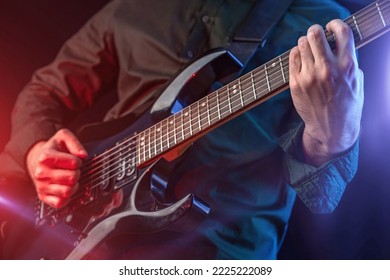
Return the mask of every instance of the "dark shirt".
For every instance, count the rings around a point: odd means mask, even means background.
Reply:
[[[304,163],[301,154],[302,123],[293,107],[289,91],[285,91],[199,139],[184,155],[185,159],[172,172],[171,184],[179,197],[190,192],[195,193],[209,204],[212,210],[208,217],[190,234],[165,234],[137,240],[137,245],[127,246],[128,238],[120,238],[119,245],[109,244],[118,251],[104,257],[121,258],[209,258],[232,259],[274,259],[283,241],[296,193],[313,212],[329,213],[336,207],[346,186],[355,174],[357,167],[358,143],[346,153],[319,167],[315,167]],[[212,48],[225,47],[236,30],[247,16],[255,1],[248,0],[160,1],[147,0],[139,1],[112,1],[81,28],[62,48],[53,63],[37,71],[20,95],[14,111],[12,136],[0,159],[7,164],[6,173],[25,178],[24,161],[26,151],[37,141],[51,137],[57,130],[65,126],[78,113],[93,105],[96,100],[106,93],[116,92],[118,102],[105,114],[104,121],[112,120],[132,112],[157,93],[194,58]],[[349,13],[333,1],[314,0],[296,0],[275,28],[264,47],[259,48],[247,67],[247,71],[273,58],[294,46],[300,36],[306,34],[307,28],[314,23],[325,24],[335,18],[345,18]]]

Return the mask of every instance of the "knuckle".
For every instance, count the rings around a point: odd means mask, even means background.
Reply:
[[[297,47],[293,47],[290,51],[289,57],[291,59],[289,60],[293,60],[297,59],[298,55],[298,51],[299,52]]]
[[[76,175],[70,175],[67,180],[70,186],[72,186],[76,184],[77,182],[77,180]]]
[[[313,76],[310,76],[306,77],[302,83],[305,88],[312,88],[315,84],[315,80]]]
[[[68,130],[64,128],[63,128],[59,130],[58,130],[56,134],[56,135],[61,136],[69,135],[68,134]]]
[[[33,174],[34,178],[39,179],[37,180],[42,179],[45,177],[45,169],[43,167],[39,166],[37,166],[34,171]]]
[[[352,55],[353,54],[345,54],[343,58],[342,62],[340,65],[340,69],[342,72],[349,73],[351,70],[352,72],[354,71],[358,68]]]
[[[64,190],[62,194],[63,199],[64,198],[68,198],[71,197],[72,193],[71,189],[69,188],[68,188]]]
[[[39,192],[37,192],[37,196],[40,201],[45,202],[45,196]]]
[[[301,48],[305,47],[305,46],[307,42],[307,36],[301,36],[298,40],[298,47]]]
[[[52,201],[51,204],[52,207],[57,209],[61,207],[62,205],[62,200],[58,198],[56,198],[55,201]]]
[[[323,31],[321,27],[318,25],[312,25],[308,30],[308,39],[316,41],[320,39],[322,35]]]
[[[329,81],[331,78],[332,80],[333,72],[332,68],[333,69],[329,60],[325,59],[324,59],[321,65],[319,73],[320,73],[320,77],[322,80]]]
[[[299,84],[296,78],[291,78],[289,82],[290,87],[291,91],[297,91],[299,88]]]
[[[71,169],[75,169],[79,168],[81,164],[80,162],[81,161],[76,158],[73,159],[69,160],[69,168]]]
[[[336,26],[338,27],[335,28],[335,32],[339,34],[339,36],[344,37],[348,37],[352,36],[352,31],[350,27],[346,24],[343,23]]]
[[[50,153],[45,149],[43,150],[42,150],[38,158],[38,162],[40,163],[44,163],[47,162],[50,157]]]

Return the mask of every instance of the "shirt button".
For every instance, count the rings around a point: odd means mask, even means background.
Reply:
[[[188,58],[193,58],[194,55],[192,51],[190,49],[188,52],[187,50],[187,54],[186,52]]]
[[[202,15],[202,22],[204,23],[208,23],[210,18],[209,17],[208,15],[204,15],[203,17]]]

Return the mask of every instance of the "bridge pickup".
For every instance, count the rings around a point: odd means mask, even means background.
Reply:
[[[137,170],[136,161],[137,151],[134,138],[130,139],[126,139],[122,141],[117,143],[115,155],[113,155],[113,161],[115,162],[113,170],[111,170],[112,176],[115,180],[114,185],[114,190],[121,188],[127,184],[137,179]]]

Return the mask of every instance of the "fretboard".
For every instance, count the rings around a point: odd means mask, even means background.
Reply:
[[[288,87],[289,79],[289,64],[288,59],[290,50],[281,55],[206,96],[175,114],[139,133],[136,137],[137,165],[141,165],[182,144],[190,141],[199,136],[270,98]],[[390,27],[390,1],[377,1],[344,20],[353,31],[356,48],[360,48],[388,31]],[[335,37],[327,31],[326,35],[330,45],[334,44]]]

